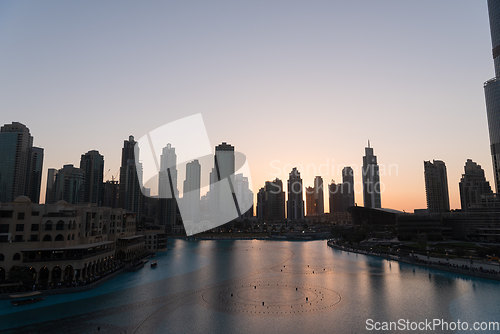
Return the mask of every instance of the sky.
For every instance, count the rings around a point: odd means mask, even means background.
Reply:
[[[198,113],[202,114],[212,147],[227,141],[248,158],[254,192],[276,177],[286,181],[292,166],[298,166],[305,186],[313,185],[315,175],[321,175],[326,183],[341,182],[341,168],[347,164],[357,171],[355,182],[360,184],[362,158],[368,139],[381,167],[382,206],[407,212],[426,207],[423,160],[443,160],[447,167],[451,209],[460,208],[458,185],[466,160],[471,159],[482,166],[492,187],[493,179],[483,84],[494,75],[486,0],[456,0],[224,1],[4,1],[0,2],[0,125],[17,121],[29,127],[36,145],[45,149],[41,199],[45,196],[47,168],[61,168],[65,164],[79,165],[81,154],[93,149],[104,155],[106,179],[119,175],[122,143],[132,134],[137,139],[160,126]],[[363,205],[361,186],[356,191],[356,204]],[[203,166],[202,173],[205,179],[211,166]],[[183,180],[180,170],[179,188]]]

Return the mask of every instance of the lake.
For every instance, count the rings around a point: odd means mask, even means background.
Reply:
[[[22,306],[12,306],[9,300],[0,300],[0,330],[11,333],[244,333],[361,333],[371,329],[393,326],[383,332],[399,333],[397,326],[422,326],[426,322],[440,321],[437,332],[448,333],[461,332],[452,326],[468,324],[469,334],[474,323],[500,321],[500,282],[433,270],[376,257],[346,252],[330,248],[325,241],[310,241],[304,242],[249,240],[199,241],[172,238],[168,251],[156,255],[157,269],[147,266],[136,272],[126,272],[87,292],[48,296],[44,301]],[[485,330],[480,333],[498,333],[498,330]],[[422,332],[433,332],[427,326]]]

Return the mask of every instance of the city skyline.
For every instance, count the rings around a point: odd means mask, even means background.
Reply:
[[[116,6],[112,3],[94,7],[78,3],[53,5],[4,3],[0,5],[3,20],[0,32],[0,44],[5,61],[0,67],[4,74],[0,82],[3,91],[1,124],[17,121],[27,125],[39,146],[45,149],[41,198],[43,202],[48,167],[59,169],[66,164],[78,165],[80,154],[97,149],[105,158],[106,181],[118,173],[120,165],[120,145],[131,134],[139,138],[157,124],[164,124],[198,112],[203,112],[212,147],[226,140],[247,156],[252,174],[254,195],[270,179],[287,180],[291,168],[299,165],[304,187],[312,186],[316,175],[340,183],[342,166],[360,166],[366,140],[370,139],[376,149],[380,166],[398,165],[398,175],[380,175],[385,187],[382,206],[410,212],[426,206],[422,161],[436,159],[445,161],[447,166],[451,209],[460,209],[459,182],[465,160],[471,159],[484,167],[487,182],[494,184],[489,146],[483,83],[494,74],[486,2],[445,1],[415,3],[381,2],[363,2],[362,6],[341,2],[317,2],[313,5],[293,4],[203,4],[189,8],[184,5]],[[271,132],[263,130],[270,124],[286,130],[294,139],[285,136],[270,138]],[[458,44],[466,46],[460,54],[449,57],[449,52]],[[362,205],[362,191],[356,189],[356,204]],[[318,173],[319,166],[329,163],[328,173]],[[132,12],[139,24],[129,25]],[[464,131],[474,134],[473,138],[461,135]],[[315,137],[306,135],[313,126]],[[130,42],[137,43],[133,51],[129,48]],[[361,174],[355,174],[356,183],[361,179]],[[101,15],[94,16],[97,7]]]

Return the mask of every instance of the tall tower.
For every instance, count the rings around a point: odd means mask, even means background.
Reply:
[[[133,136],[129,136],[129,140],[124,140],[124,146],[122,149],[122,157],[120,171],[119,196],[119,207],[135,213],[141,213],[142,201],[142,196],[137,168],[135,160],[135,153],[134,151],[136,142]],[[140,170],[139,173],[142,179],[142,170]]]
[[[56,179],[54,185],[55,188],[54,193],[54,201],[64,200],[70,204],[76,204],[83,201],[84,185],[84,177],[85,173],[82,169],[76,168],[70,164],[68,165],[64,165],[62,169],[59,169],[56,175]]]
[[[314,200],[316,204],[316,209],[318,217],[319,216],[324,216],[324,197],[323,180],[320,176],[316,176],[314,182]]]
[[[439,160],[433,160],[433,162],[428,161],[424,161],[424,172],[426,192],[427,206],[429,212],[433,213],[450,211],[449,197],[448,188],[446,167],[444,162]]]
[[[214,166],[211,176],[211,182],[214,181],[218,182],[224,179],[228,179],[229,188],[221,187],[219,182],[215,187],[215,192],[213,195],[215,196],[214,209],[217,210],[217,206],[220,210],[218,214],[219,219],[231,212],[233,212],[235,207],[239,218],[243,214],[240,210],[236,197],[234,186],[235,160],[234,147],[233,146],[224,142],[223,143],[215,147]],[[233,202],[229,200],[232,196]]]
[[[31,148],[30,162],[30,166],[28,180],[28,186],[27,195],[33,203],[39,203],[40,198],[41,184],[44,152],[43,148],[35,147]]]
[[[185,219],[196,221],[200,220],[200,199],[201,177],[201,166],[198,160],[195,160],[191,162],[186,164],[186,178],[183,184],[183,201],[188,213],[188,217],[182,217]]]
[[[57,172],[57,169],[53,168],[49,168],[48,171],[47,176],[46,195],[45,200],[45,204],[54,204],[55,202],[55,184]]]
[[[258,218],[268,221],[280,221],[284,220],[285,216],[285,194],[283,190],[283,186],[282,181],[277,178],[273,181],[266,181],[265,187],[261,188],[257,196],[258,200],[258,204],[257,213]]]
[[[336,184],[334,180],[332,180],[332,182],[329,186],[329,213],[332,214],[338,212],[342,212],[343,210],[342,203],[343,205],[343,193],[342,195],[343,188],[343,184]]]
[[[494,61],[495,77],[487,81],[484,85],[486,105],[489,130],[490,144],[490,148],[492,157],[494,178],[496,192],[500,193],[500,0],[488,0],[488,6],[490,26],[492,45],[492,53]]]
[[[83,196],[83,202],[90,203],[94,203],[99,205],[103,205],[103,189],[104,185],[103,181],[104,171],[104,158],[99,152],[95,150],[91,150],[86,153],[81,155],[80,167],[85,173]]]
[[[345,166],[342,171],[342,179],[343,181],[341,190],[342,194],[342,211],[347,212],[347,208],[355,205],[354,181],[354,170],[349,166]]]
[[[364,207],[371,208],[381,208],[380,178],[379,175],[379,167],[377,163],[377,157],[373,153],[373,148],[370,147],[370,143],[368,140],[368,147],[365,148],[365,155],[363,158],[363,166],[362,170],[363,176],[363,187]]]
[[[162,154],[160,158],[159,190],[160,198],[178,198],[177,175],[177,156],[175,152],[175,148],[172,147],[170,143],[168,143],[167,146],[162,149]]]
[[[290,173],[287,185],[288,198],[287,205],[287,219],[292,220],[300,220],[304,219],[304,210],[303,189],[302,180],[300,176],[300,173],[295,166]]]
[[[461,207],[462,211],[469,211],[469,209],[475,205],[481,204],[482,200],[482,195],[493,194],[489,182],[485,180],[484,170],[478,165],[470,159],[467,159],[464,169],[465,174],[463,174],[459,184]]]
[[[29,184],[31,168],[30,163],[33,144],[33,138],[30,134],[30,130],[25,125],[18,122],[12,122],[12,124],[5,124],[0,130],[0,202],[11,202],[17,197],[23,195],[28,195]]]
[[[158,189],[159,195],[159,203],[158,212],[160,225],[166,225],[166,231],[174,233],[182,233],[182,225],[177,225],[177,203],[176,199],[178,198],[177,177],[177,156],[173,147],[168,142],[167,146],[162,149],[162,153],[160,157],[160,165]]]

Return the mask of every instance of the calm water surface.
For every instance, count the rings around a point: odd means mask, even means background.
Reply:
[[[88,292],[49,296],[42,302],[15,307],[7,300],[0,301],[0,330],[9,333],[96,333],[99,326],[99,333],[308,333],[318,332],[339,333],[365,333],[367,319],[378,321],[396,321],[403,319],[417,322],[436,319],[452,322],[500,321],[500,283],[492,281],[433,270],[373,257],[349,253],[329,248],[324,241],[297,242],[279,241],[187,241],[178,239],[171,242],[169,251],[157,254],[158,267],[153,269],[148,266],[136,272],[125,273]]]

